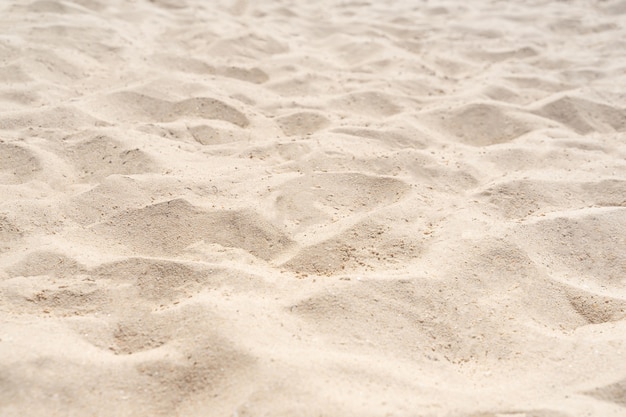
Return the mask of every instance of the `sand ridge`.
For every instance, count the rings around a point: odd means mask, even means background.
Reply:
[[[189,416],[328,415],[365,416],[520,417],[623,416],[626,412],[626,110],[626,4],[623,0],[431,2],[325,1],[309,3],[291,0],[212,2],[195,0],[21,0],[0,4],[0,415]]]

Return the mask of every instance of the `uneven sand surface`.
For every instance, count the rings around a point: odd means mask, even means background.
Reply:
[[[71,0],[8,0],[0,3],[0,416],[235,416],[622,417],[626,415],[626,0],[329,1]]]

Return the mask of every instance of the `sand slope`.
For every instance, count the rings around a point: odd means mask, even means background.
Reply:
[[[23,0],[2,2],[0,9],[0,416],[295,416],[614,417],[626,415],[626,1],[519,1],[296,2],[291,0],[216,2],[184,0]]]

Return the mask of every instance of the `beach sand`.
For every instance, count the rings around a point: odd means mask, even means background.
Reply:
[[[0,416],[291,416],[614,417],[626,415],[626,0],[524,1],[369,1],[15,0],[0,5]]]

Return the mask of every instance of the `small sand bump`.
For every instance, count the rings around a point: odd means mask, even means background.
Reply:
[[[253,212],[245,211],[208,211],[195,207],[183,199],[175,199],[122,213],[92,228],[94,233],[113,236],[117,240],[137,253],[160,255],[179,253],[188,246],[201,241],[211,242],[227,247],[240,248],[267,261],[291,245],[290,239],[283,235],[272,225]]]
[[[486,146],[509,142],[531,131],[532,125],[515,116],[515,112],[504,110],[500,107],[489,104],[480,103],[463,106],[450,112],[437,112],[435,118],[441,119],[437,123],[445,130],[449,132],[457,139],[463,143],[475,146]]]
[[[26,182],[37,175],[42,168],[38,158],[30,151],[26,148],[18,145],[0,143],[0,183],[7,184],[17,184]]]
[[[308,113],[300,112],[302,113],[297,113],[277,119],[280,127],[287,136],[302,135],[309,135],[328,126],[330,123],[328,119],[322,115],[314,113]]]

